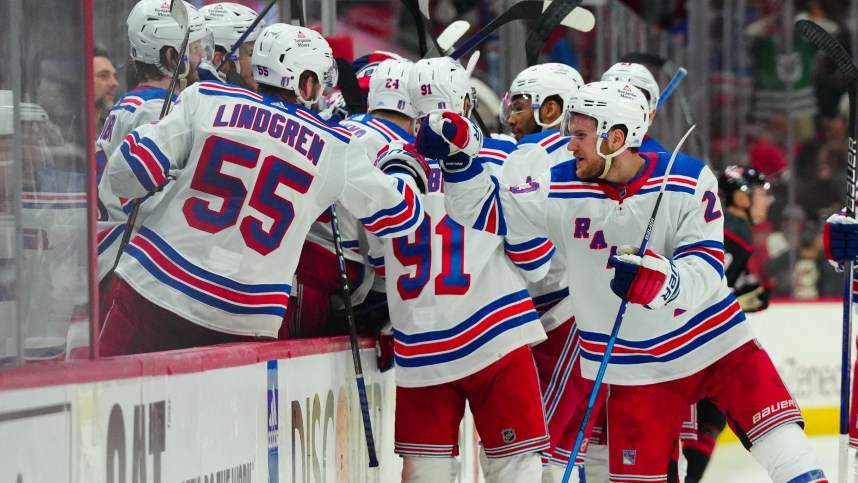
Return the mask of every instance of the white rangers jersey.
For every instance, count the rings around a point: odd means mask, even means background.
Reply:
[[[135,128],[158,120],[167,93],[166,89],[148,86],[140,86],[123,95],[116,103],[106,120],[102,131],[96,142],[96,156],[99,166],[105,166],[109,157],[118,150],[126,136]],[[113,193],[107,176],[102,176],[98,190],[99,216],[97,224],[98,252],[98,276],[100,281],[108,274],[115,261],[128,216],[134,204],[134,199],[120,198]],[[146,198],[146,203],[141,204],[136,222],[138,226],[154,208],[157,202],[153,197],[160,199],[163,193],[157,193]],[[173,101],[177,98],[174,94]]]
[[[621,302],[608,286],[614,274],[606,261],[620,245],[640,246],[671,154],[645,153],[645,171],[625,185],[616,185],[602,181],[582,180],[576,177],[574,160],[556,166],[528,184],[512,187],[501,186],[477,162],[464,172],[445,174],[447,210],[464,224],[481,227],[480,219],[488,212],[504,221],[492,232],[503,234],[547,234],[569,262],[567,274],[573,308],[580,332],[582,371],[585,377],[594,379]],[[649,248],[672,259],[680,276],[678,297],[663,308],[652,310],[640,305],[629,304],[604,379],[606,383],[633,385],[649,384],[681,378],[701,370],[752,338],[743,313],[724,280],[723,218],[714,175],[701,161],[681,155],[672,168],[650,240]]]
[[[329,125],[308,109],[228,85],[202,82],[184,90],[170,115],[157,123],[143,126],[131,133],[109,160],[107,174],[116,195],[129,198],[142,196],[167,182],[168,173],[176,176],[173,185],[130,243],[116,272],[150,301],[206,328],[237,335],[275,337],[287,308],[293,276],[309,226],[337,199],[374,234],[381,237],[401,236],[416,229],[424,219],[420,201],[405,180],[386,175],[376,169],[345,128]]]
[[[520,272],[522,268],[539,278],[545,275],[553,249],[543,250],[546,239],[534,240],[529,236],[520,237],[521,244],[511,243],[510,239],[461,226],[450,218],[444,207],[444,182],[436,161],[430,160],[429,194],[420,197],[426,213],[420,228],[412,235],[384,241],[383,254],[389,309],[393,327],[397,385],[405,387],[429,386],[457,380],[481,370],[516,348],[544,340],[545,336]]]
[[[502,180],[506,185],[513,186],[529,183],[533,179],[556,165],[574,158],[572,153],[566,149],[569,138],[561,135],[557,128],[523,136],[517,144],[517,149],[509,154],[503,165]],[[546,332],[550,331],[569,320],[573,315],[569,309],[569,303],[559,307],[557,303],[570,294],[566,279],[566,265],[563,253],[556,252],[552,258],[548,275],[541,280],[529,282],[527,286]]]

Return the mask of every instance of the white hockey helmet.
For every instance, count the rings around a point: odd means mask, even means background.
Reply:
[[[204,6],[198,11],[204,16],[207,26],[214,34],[215,45],[229,52],[258,16],[256,11],[246,6],[237,3],[223,2]],[[244,42],[250,42],[256,40],[265,26],[265,22],[261,21],[245,39]],[[230,60],[237,61],[237,56]]]
[[[508,118],[511,113],[512,100],[519,96],[526,96],[530,99],[535,121],[540,127],[549,127],[540,118],[539,109],[546,98],[556,95],[560,97],[563,103],[562,109],[566,108],[570,99],[585,83],[579,72],[575,69],[567,65],[559,63],[545,63],[530,67],[519,73],[511,84],[510,88],[504,96],[501,102],[500,120],[502,124],[506,124]]]
[[[448,110],[468,117],[472,109],[476,107],[476,96],[475,91],[470,82],[470,76],[464,67],[457,61],[449,57],[437,57],[439,58],[421,59],[416,63],[409,89],[413,103],[417,110],[417,115],[420,119],[435,110]],[[465,99],[468,99],[469,109],[465,112]]]
[[[163,46],[173,47],[176,51],[180,51],[183,40],[183,33],[178,24],[172,17],[170,10],[170,2],[165,0],[141,0],[134,6],[127,19],[128,34],[131,47],[131,56],[133,60],[149,64],[158,65],[167,75],[172,74],[160,64],[160,52]],[[189,44],[202,40],[206,34],[206,27],[203,15],[190,3],[184,2],[187,10],[189,29]]]
[[[660,89],[655,79],[652,74],[646,67],[641,64],[635,63],[616,63],[603,74],[601,81],[615,81],[626,82],[631,84],[644,92],[644,96],[648,98],[649,108],[651,112],[656,110],[657,105],[660,93]]]
[[[323,93],[324,87],[334,87],[337,82],[337,69],[330,46],[320,33],[310,29],[277,22],[265,28],[257,39],[252,57],[253,75],[256,82],[293,91],[304,106],[309,107],[318,102]],[[312,100],[303,98],[299,84],[301,75],[308,71],[314,74],[323,87]]]
[[[561,121],[561,131],[563,135],[572,135],[570,125],[575,115],[579,114],[595,119],[598,138],[595,150],[607,161],[604,170],[600,177],[605,177],[610,168],[612,159],[630,147],[635,148],[640,147],[649,125],[649,105],[643,93],[628,82],[610,81],[601,81],[585,85],[571,98]],[[601,142],[607,139],[612,128],[619,125],[625,126],[627,133],[624,145],[617,151],[607,155],[601,152]]]
[[[413,104],[409,92],[408,84],[414,72],[415,64],[406,60],[387,59],[380,63],[375,69],[370,79],[368,98],[368,109],[370,113],[374,110],[381,109],[399,112],[413,119],[417,117],[417,110]]]

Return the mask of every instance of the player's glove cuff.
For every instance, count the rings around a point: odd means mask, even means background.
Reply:
[[[376,161],[376,166],[382,171],[389,174],[396,172],[403,172],[410,176],[414,179],[418,189],[421,193],[426,194],[428,185],[428,180],[430,168],[424,157],[420,155],[412,144],[407,144],[401,141],[394,141],[383,149],[380,153]]]
[[[643,257],[637,255],[638,249],[630,246],[623,246],[618,249],[617,254],[609,258],[608,264],[616,270],[610,285],[613,292],[631,303],[644,305],[651,309],[659,308],[673,301],[679,295],[679,275],[674,265],[669,259],[648,249]]]
[[[855,261],[858,259],[858,221],[845,215],[842,211],[831,216],[826,221],[823,233],[823,243],[826,256],[834,266],[841,270],[843,269],[842,264],[850,260]]]
[[[441,169],[449,173],[465,172],[470,167],[474,157],[478,154],[483,142],[483,137],[478,127],[468,119],[451,112],[439,111],[434,111],[422,120],[416,142],[417,149],[422,155],[438,160]]]

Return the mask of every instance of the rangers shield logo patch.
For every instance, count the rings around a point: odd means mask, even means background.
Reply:
[[[624,465],[636,465],[636,450],[623,450],[622,455],[622,461]]]
[[[509,428],[511,429],[506,429],[502,430],[502,440],[506,443],[511,443],[515,441],[516,437],[514,430],[514,429]]]

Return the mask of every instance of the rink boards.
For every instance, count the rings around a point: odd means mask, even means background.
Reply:
[[[16,482],[235,482],[399,482],[400,459],[393,454],[393,416],[395,389],[393,372],[378,373],[371,341],[363,341],[362,359],[381,468],[369,469],[347,338],[336,338],[253,344],[243,344],[48,366],[0,370],[0,481]],[[839,402],[841,306],[838,302],[816,303],[778,302],[764,312],[748,315],[751,325],[801,407],[811,435],[836,434]],[[461,481],[476,481],[475,436],[466,423],[461,440]]]
[[[401,461],[393,452],[393,423],[395,388],[393,372],[378,373],[372,342],[364,341],[361,355],[380,467],[370,470],[347,338],[337,338],[257,344],[245,344],[46,367],[0,370],[0,481],[20,483],[39,482],[175,482],[179,483],[300,482],[394,482],[400,479]],[[475,468],[473,430],[463,431],[463,481],[472,481]]]

